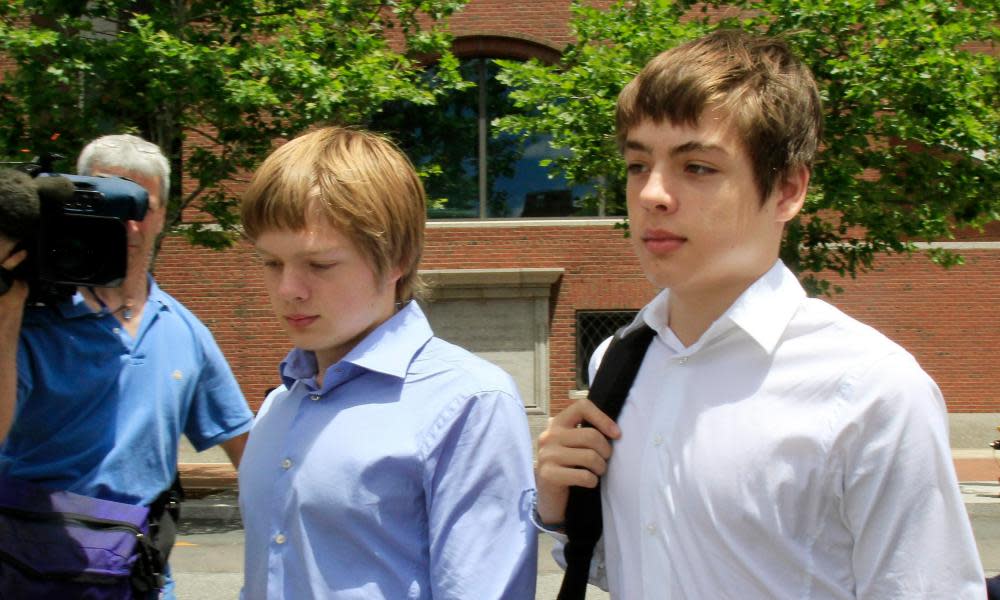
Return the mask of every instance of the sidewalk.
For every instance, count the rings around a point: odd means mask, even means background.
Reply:
[[[986,449],[953,449],[952,454],[959,482],[990,482],[996,484],[1000,475],[1000,465],[999,461],[1000,453],[988,448]]]

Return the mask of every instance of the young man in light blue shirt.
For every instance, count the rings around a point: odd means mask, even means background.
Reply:
[[[241,205],[244,228],[260,256],[265,286],[277,317],[295,346],[279,367],[283,385],[269,394],[254,423],[240,475],[240,502],[246,531],[245,598],[411,599],[529,599],[535,596],[536,536],[529,517],[533,485],[531,441],[522,404],[513,380],[496,366],[435,337],[414,298],[420,287],[417,268],[422,249],[425,209],[425,194],[410,162],[390,141],[363,131],[328,127],[297,138],[274,152],[257,172]]]

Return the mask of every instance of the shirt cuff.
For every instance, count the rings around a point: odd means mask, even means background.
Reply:
[[[565,523],[544,523],[538,511],[537,494],[537,490],[532,494],[531,513],[531,523],[540,531],[552,534],[565,534]]]

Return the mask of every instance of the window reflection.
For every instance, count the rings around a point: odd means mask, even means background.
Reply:
[[[428,197],[428,217],[434,219],[475,218],[523,218],[582,216],[598,216],[602,211],[593,198],[595,188],[591,185],[569,185],[562,176],[550,177],[548,168],[540,166],[539,161],[557,157],[559,152],[551,147],[548,136],[536,136],[526,139],[506,133],[491,131],[490,121],[513,110],[506,87],[495,79],[500,67],[490,58],[465,59],[461,65],[462,78],[474,84],[465,89],[455,92],[435,106],[427,107],[400,102],[385,106],[381,114],[367,124],[373,129],[386,132],[397,141],[421,172]]]

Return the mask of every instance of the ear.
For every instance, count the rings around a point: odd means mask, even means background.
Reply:
[[[805,166],[800,166],[793,169],[777,186],[773,193],[777,196],[775,208],[775,217],[777,222],[786,223],[795,217],[802,209],[807,192],[811,174],[810,170]]]
[[[399,280],[402,276],[403,271],[400,266],[396,265],[389,268],[385,273],[380,284],[396,289]]]

